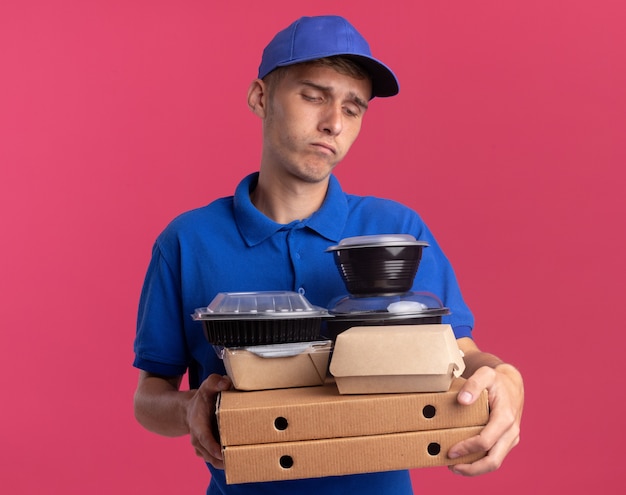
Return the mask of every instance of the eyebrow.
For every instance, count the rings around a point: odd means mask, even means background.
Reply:
[[[326,93],[333,93],[333,88],[329,86],[324,86],[309,80],[301,80],[300,83]],[[366,110],[368,109],[368,103],[360,97],[354,92],[350,92],[349,95],[350,99],[359,106]]]

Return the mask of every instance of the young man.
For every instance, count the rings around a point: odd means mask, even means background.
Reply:
[[[259,173],[247,176],[232,195],[177,217],[157,238],[140,301],[134,365],[141,370],[135,398],[135,413],[139,422],[150,431],[169,436],[190,434],[194,451],[206,461],[213,475],[207,493],[390,494],[412,494],[410,477],[406,471],[257,484],[229,485],[225,483],[220,446],[213,434],[215,395],[231,386],[220,360],[205,339],[201,328],[189,316],[198,307],[206,306],[219,291],[301,290],[312,304],[323,306],[347,291],[331,256],[324,250],[347,236],[405,232],[428,242],[413,289],[434,292],[453,313],[443,322],[451,324],[465,357],[467,382],[457,397],[462,404],[469,404],[485,389],[489,390],[490,420],[480,435],[458,444],[447,453],[452,458],[479,450],[489,454],[472,464],[453,466],[455,473],[472,476],[495,470],[518,441],[524,389],[519,371],[490,354],[480,351],[471,337],[473,318],[461,295],[452,268],[427,227],[415,212],[390,200],[344,194],[331,170],[342,160],[357,137],[371,98],[395,95],[399,89],[393,71],[372,57],[366,40],[343,18],[332,16],[299,19],[276,36],[265,49],[258,76],[247,92],[250,110],[263,121],[263,146]],[[180,391],[181,378],[189,369],[191,390]]]

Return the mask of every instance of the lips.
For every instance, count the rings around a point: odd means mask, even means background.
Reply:
[[[312,143],[313,146],[324,151],[325,149],[325,151],[334,155],[336,154],[336,150],[334,146],[333,145],[321,142]]]

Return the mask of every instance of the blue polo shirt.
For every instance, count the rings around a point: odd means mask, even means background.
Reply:
[[[187,212],[174,219],[158,237],[154,245],[139,303],[134,366],[146,371],[167,376],[180,376],[189,370],[191,387],[195,387],[212,373],[225,374],[223,364],[205,338],[202,326],[191,317],[196,308],[206,307],[219,292],[279,290],[300,291],[312,304],[327,307],[332,299],[348,294],[332,256],[326,249],[344,238],[360,235],[399,233],[411,234],[427,243],[412,290],[434,292],[452,312],[442,320],[451,325],[457,338],[471,336],[473,316],[464,302],[452,268],[432,234],[416,212],[395,201],[373,197],[362,197],[344,193],[335,177],[331,175],[328,191],[322,207],[309,218],[284,225],[274,222],[256,209],[250,199],[250,192],[256,185],[259,174],[253,173],[240,182],[233,196],[219,199],[204,207]],[[412,493],[409,476],[406,471],[260,484],[226,485],[223,472],[210,467],[213,479],[207,493],[249,494],[268,493],[276,495],[283,493],[314,494],[324,493],[395,494]]]

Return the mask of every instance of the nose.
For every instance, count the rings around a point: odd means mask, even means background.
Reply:
[[[341,104],[333,104],[325,107],[320,118],[319,130],[329,135],[337,135],[343,130],[343,112]]]

